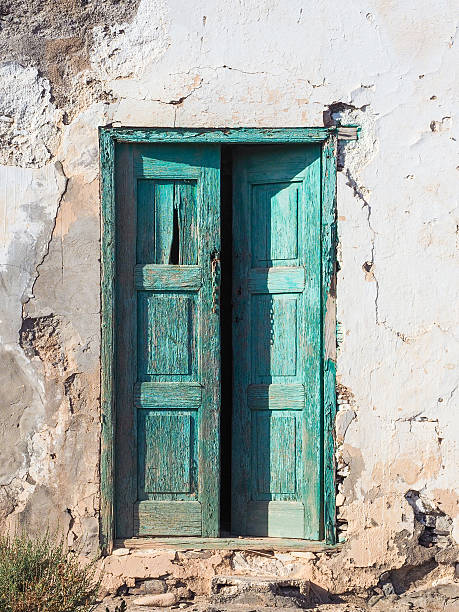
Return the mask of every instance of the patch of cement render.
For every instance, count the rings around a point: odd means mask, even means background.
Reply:
[[[54,226],[58,208],[66,188],[66,179],[59,164],[51,163],[40,169],[28,169],[4,166],[0,167],[0,273],[1,277],[0,290],[0,299],[2,306],[2,315],[0,319],[0,338],[3,344],[16,344],[21,323],[22,304],[31,298],[34,283],[39,273],[40,264],[48,251],[49,243]]]
[[[48,191],[52,183],[43,182],[50,215],[47,223],[38,208],[39,199],[30,202],[29,215],[36,214],[41,222],[21,224],[18,216],[11,215],[12,206],[8,205],[10,226],[4,242],[5,270],[12,270],[22,261],[11,259],[11,245],[18,249],[17,233],[26,245],[30,242],[35,249],[35,258],[23,260],[24,271],[20,295],[24,295],[21,320],[21,301],[17,299],[8,321],[4,319],[5,324],[20,325],[19,346],[11,341],[3,362],[10,365],[2,372],[9,392],[0,410],[4,430],[9,436],[0,447],[6,454],[2,462],[0,512],[4,517],[3,529],[27,527],[29,532],[40,531],[45,527],[63,532],[72,547],[77,541],[91,555],[98,547],[98,462],[99,414],[94,409],[98,402],[99,388],[99,312],[98,293],[99,221],[92,208],[96,184],[73,179],[69,186],[58,165],[55,176],[62,187],[52,206]],[[54,166],[47,166],[43,169],[11,169],[12,173],[40,177]],[[19,202],[28,193],[27,181],[22,192],[17,193]],[[42,183],[38,180],[33,185],[35,195],[39,195]],[[72,205],[78,208],[78,214],[72,213]],[[87,204],[81,207],[79,197]]]
[[[37,527],[44,518],[41,506],[54,506],[58,515],[50,514],[50,520],[67,534],[69,545],[83,544],[86,551],[94,552],[98,545],[98,463],[100,424],[97,410],[99,391],[99,306],[97,289],[99,285],[98,246],[99,228],[98,217],[93,214],[90,203],[73,214],[71,206],[79,206],[80,198],[84,199],[85,188],[91,192],[93,185],[71,179],[59,211],[47,256],[40,267],[40,274],[34,286],[34,297],[24,306],[24,318],[21,334],[21,344],[28,355],[43,374],[47,391],[46,423],[33,434],[29,445],[30,461],[29,476],[40,485],[36,498],[35,493],[29,497],[25,510],[18,518],[20,524],[26,524],[34,513]],[[64,521],[69,516],[68,524]]]

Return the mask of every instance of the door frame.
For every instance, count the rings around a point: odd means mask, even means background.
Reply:
[[[322,539],[328,544],[336,544],[336,525],[334,441],[334,425],[336,410],[336,248],[337,244],[336,201],[337,141],[342,128],[189,128],[125,128],[99,127],[100,164],[101,222],[101,435],[100,458],[100,546],[103,554],[111,554],[114,541],[114,474],[115,466],[114,445],[116,424],[114,375],[115,369],[115,303],[114,296],[115,262],[115,152],[116,142],[151,143],[289,144],[296,143],[321,143],[321,302],[321,365],[322,369],[321,400],[321,480],[320,484]]]

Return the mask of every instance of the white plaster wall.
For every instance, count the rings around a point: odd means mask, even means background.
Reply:
[[[98,354],[98,177],[97,126],[321,126],[329,105],[340,102],[347,106],[333,118],[362,125],[361,139],[344,147],[338,180],[339,264],[337,302],[341,341],[337,364],[338,380],[347,398],[342,403],[339,457],[344,471],[340,516],[349,520],[348,542],[341,557],[342,567],[401,566],[408,558],[398,539],[402,533],[414,534],[413,512],[404,496],[413,489],[454,521],[454,537],[459,541],[459,503],[457,477],[459,461],[457,412],[459,339],[458,192],[458,4],[453,0],[355,0],[344,3],[321,0],[208,1],[142,0],[131,23],[110,23],[93,27],[88,65],[68,84],[80,93],[88,90],[70,110],[70,124],[51,97],[52,86],[31,66],[8,63],[0,70],[0,124],[2,132],[2,172],[10,187],[2,192],[2,228],[0,232],[4,299],[1,319],[10,323],[1,340],[25,362],[27,358],[17,343],[23,302],[30,317],[57,312],[70,326],[77,371],[94,375]],[[91,510],[81,510],[77,538],[85,531],[84,520],[97,514],[96,476],[82,468],[81,500],[84,496],[84,482],[91,482]],[[18,383],[36,389],[45,404],[53,402],[46,395],[47,373],[36,369]],[[48,482],[28,482],[23,463],[9,476],[16,479],[22,498],[33,499],[35,488]],[[67,245],[56,233],[57,202],[61,201],[60,222],[77,237]],[[94,236],[88,252],[78,251],[79,222],[85,236]],[[67,297],[75,284],[86,291],[84,305]],[[94,423],[91,435],[79,442],[81,452],[95,454],[83,446],[95,443]],[[51,257],[59,240],[63,274],[59,279],[58,253]],[[94,420],[98,407],[90,402],[85,414]],[[37,281],[31,300],[29,295],[40,264],[42,285]],[[6,271],[17,265],[21,275],[12,280]],[[9,519],[20,512],[24,505],[14,504]],[[21,210],[20,229],[10,219]],[[67,265],[73,282],[64,284]],[[66,182],[55,169],[63,168]],[[33,436],[33,426],[24,436]]]

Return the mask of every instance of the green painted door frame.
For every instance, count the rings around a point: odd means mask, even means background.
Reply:
[[[320,228],[321,330],[320,346],[321,360],[321,405],[320,424],[321,430],[320,475],[320,537],[328,544],[336,543],[335,506],[335,480],[333,431],[336,408],[335,375],[336,348],[335,290],[336,286],[336,170],[337,140],[341,135],[338,128],[230,128],[216,129],[172,128],[110,128],[100,128],[101,198],[101,301],[102,336],[101,355],[101,458],[100,462],[101,498],[100,540],[102,552],[109,553],[113,548],[115,525],[115,456],[114,447],[116,420],[114,396],[115,348],[115,246],[116,242],[115,215],[115,149],[117,143],[197,143],[234,144],[274,144],[317,143],[321,149],[320,162],[321,182],[320,205]]]

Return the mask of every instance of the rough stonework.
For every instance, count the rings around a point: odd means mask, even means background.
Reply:
[[[215,575],[268,576],[307,582],[338,595],[352,593],[376,604],[415,586],[426,588],[452,581],[459,558],[458,427],[458,256],[459,234],[457,138],[458,14],[454,0],[391,2],[387,0],[347,3],[299,1],[185,2],[177,0],[3,2],[0,15],[0,360],[0,532],[22,527],[34,533],[48,526],[64,531],[68,543],[90,556],[98,552],[99,538],[100,354],[100,220],[98,126],[311,126],[360,124],[360,140],[340,143],[337,202],[339,244],[336,305],[338,322],[336,443],[338,527],[342,548],[320,554],[234,551],[128,551],[104,559],[106,592],[138,588],[137,596],[174,594],[176,600],[209,594]],[[145,580],[164,581],[146,586]]]

